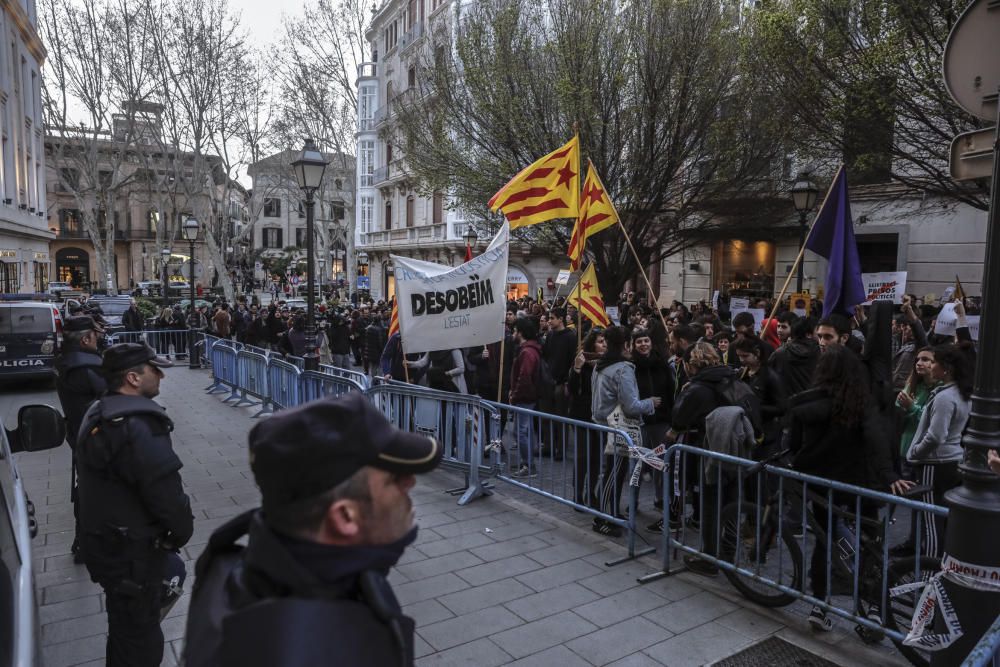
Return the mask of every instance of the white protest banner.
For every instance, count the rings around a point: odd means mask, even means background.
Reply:
[[[558,275],[555,281],[556,284],[563,285],[567,285],[570,279],[571,271],[567,269],[564,269],[559,271]]]
[[[432,351],[479,346],[499,340],[506,302],[506,289],[509,249],[509,228],[506,222],[484,252],[470,261],[454,267],[393,255],[401,339],[407,353]]]
[[[619,325],[619,310],[617,306],[609,306],[605,308],[605,310],[608,316],[614,324]]]
[[[861,305],[871,305],[874,300],[890,300],[896,305],[902,304],[902,298],[905,292],[907,272],[897,272],[863,273],[862,278],[866,295],[866,301]]]
[[[733,297],[730,300],[730,312],[734,314],[738,311],[745,310],[749,309],[749,298]]]
[[[956,333],[957,317],[954,311],[955,303],[946,303],[938,315],[935,322],[934,333],[947,336],[952,336]]]
[[[715,289],[712,296],[711,305],[712,310],[718,310],[720,291]]]
[[[741,312],[748,312],[752,314],[754,318],[754,326],[755,332],[760,332],[763,325],[763,321],[766,317],[766,313],[764,309],[759,309],[741,308],[739,309],[732,309],[730,314],[734,317]]]
[[[980,316],[976,316],[967,316],[966,318],[970,333],[971,339],[978,342],[979,338]]]

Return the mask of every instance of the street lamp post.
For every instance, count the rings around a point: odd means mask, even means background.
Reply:
[[[145,282],[146,280],[146,265],[148,256],[146,247],[144,242],[141,247],[142,267],[142,281]]]
[[[162,275],[161,290],[162,307],[167,309],[168,305],[167,289],[168,291],[168,262],[172,252],[167,248],[163,248],[161,251],[161,258],[162,262],[161,271]]]
[[[322,181],[325,169],[328,163],[315,145],[312,139],[306,139],[304,147],[298,159],[291,164],[298,184],[305,194],[307,250],[307,317],[304,362],[304,370],[319,370],[319,359],[317,351],[314,307],[315,303],[314,236],[314,196]]]
[[[471,256],[471,249],[478,243],[478,235],[470,224],[462,237],[465,243],[467,252],[467,256]]]
[[[197,239],[199,230],[199,222],[193,218],[188,218],[183,225],[183,236],[189,243],[190,249],[188,285],[190,289],[188,350],[189,362],[189,368],[194,369],[199,368],[195,347],[196,328],[198,324],[195,305],[194,267],[195,243]]]
[[[819,192],[817,186],[808,178],[808,174],[803,173],[798,176],[796,181],[791,188],[791,194],[794,207],[799,214],[799,247],[800,253],[805,242],[807,227],[807,215],[814,208]],[[804,263],[801,259],[798,263],[797,284],[797,292],[801,293],[803,289],[804,273]]]

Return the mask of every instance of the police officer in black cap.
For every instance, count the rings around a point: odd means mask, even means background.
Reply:
[[[89,405],[106,392],[106,383],[100,371],[102,360],[99,348],[105,330],[89,316],[75,316],[66,319],[63,328],[63,344],[56,365],[57,372],[56,389],[67,424],[67,440],[71,449],[75,448],[82,419]],[[74,516],[78,518],[75,459],[71,476],[71,499],[74,509]],[[71,548],[75,562],[82,563],[79,544],[79,532],[78,528]]]
[[[80,530],[85,562],[92,579],[104,588],[108,618],[107,665],[158,666],[162,660],[164,637],[159,626],[165,602],[163,584],[165,577],[172,580],[184,571],[177,552],[190,538],[194,528],[189,499],[183,491],[179,469],[183,466],[172,448],[170,437],[172,425],[163,408],[152,400],[158,393],[163,367],[172,365],[144,344],[128,343],[111,346],[104,354],[102,370],[107,379],[108,393],[92,405],[84,417],[76,450],[79,482]]]
[[[385,577],[417,535],[410,493],[416,474],[432,470],[441,459],[441,447],[433,439],[397,430],[360,392],[341,398],[320,400],[275,415],[253,427],[249,435],[250,465],[262,494],[262,508],[235,518],[215,531],[196,566],[197,582],[189,609],[184,659],[187,667],[234,665],[299,667],[335,664],[342,667],[405,667],[413,664],[413,621],[404,615]],[[236,541],[248,534],[247,547],[240,547]]]

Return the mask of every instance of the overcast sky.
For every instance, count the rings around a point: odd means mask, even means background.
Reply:
[[[230,6],[233,10],[241,12],[241,24],[249,30],[251,36],[258,45],[272,44],[277,41],[282,29],[282,16],[286,14],[294,16],[301,15],[304,4],[304,0],[231,0]]]

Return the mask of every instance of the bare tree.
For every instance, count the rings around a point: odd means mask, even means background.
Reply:
[[[47,163],[63,191],[71,195],[95,250],[96,271],[112,292],[117,284],[114,250],[121,193],[125,194],[127,212],[129,187],[142,177],[135,149],[138,137],[144,133],[147,121],[143,109],[156,91],[152,74],[151,27],[147,20],[148,6],[141,0],[83,0],[79,3],[44,0],[39,4],[39,26],[50,49],[42,90],[47,133]]]
[[[753,72],[744,68],[743,26],[738,15],[719,3],[672,0],[599,0],[583,3],[572,0],[482,0],[474,4],[456,3],[453,17],[432,30],[416,87],[389,101],[398,115],[389,130],[394,145],[402,145],[409,169],[427,189],[448,189],[459,207],[480,226],[493,227],[500,219],[486,210],[486,201],[518,170],[568,140],[578,122],[584,157],[593,159],[617,206],[644,267],[722,230],[746,230],[762,220],[774,221],[773,194],[782,186],[775,167],[781,163],[784,128]],[[588,242],[605,294],[616,294],[637,269],[620,230],[608,230]],[[523,241],[557,255],[566,251],[573,223],[535,225],[515,233]]]

